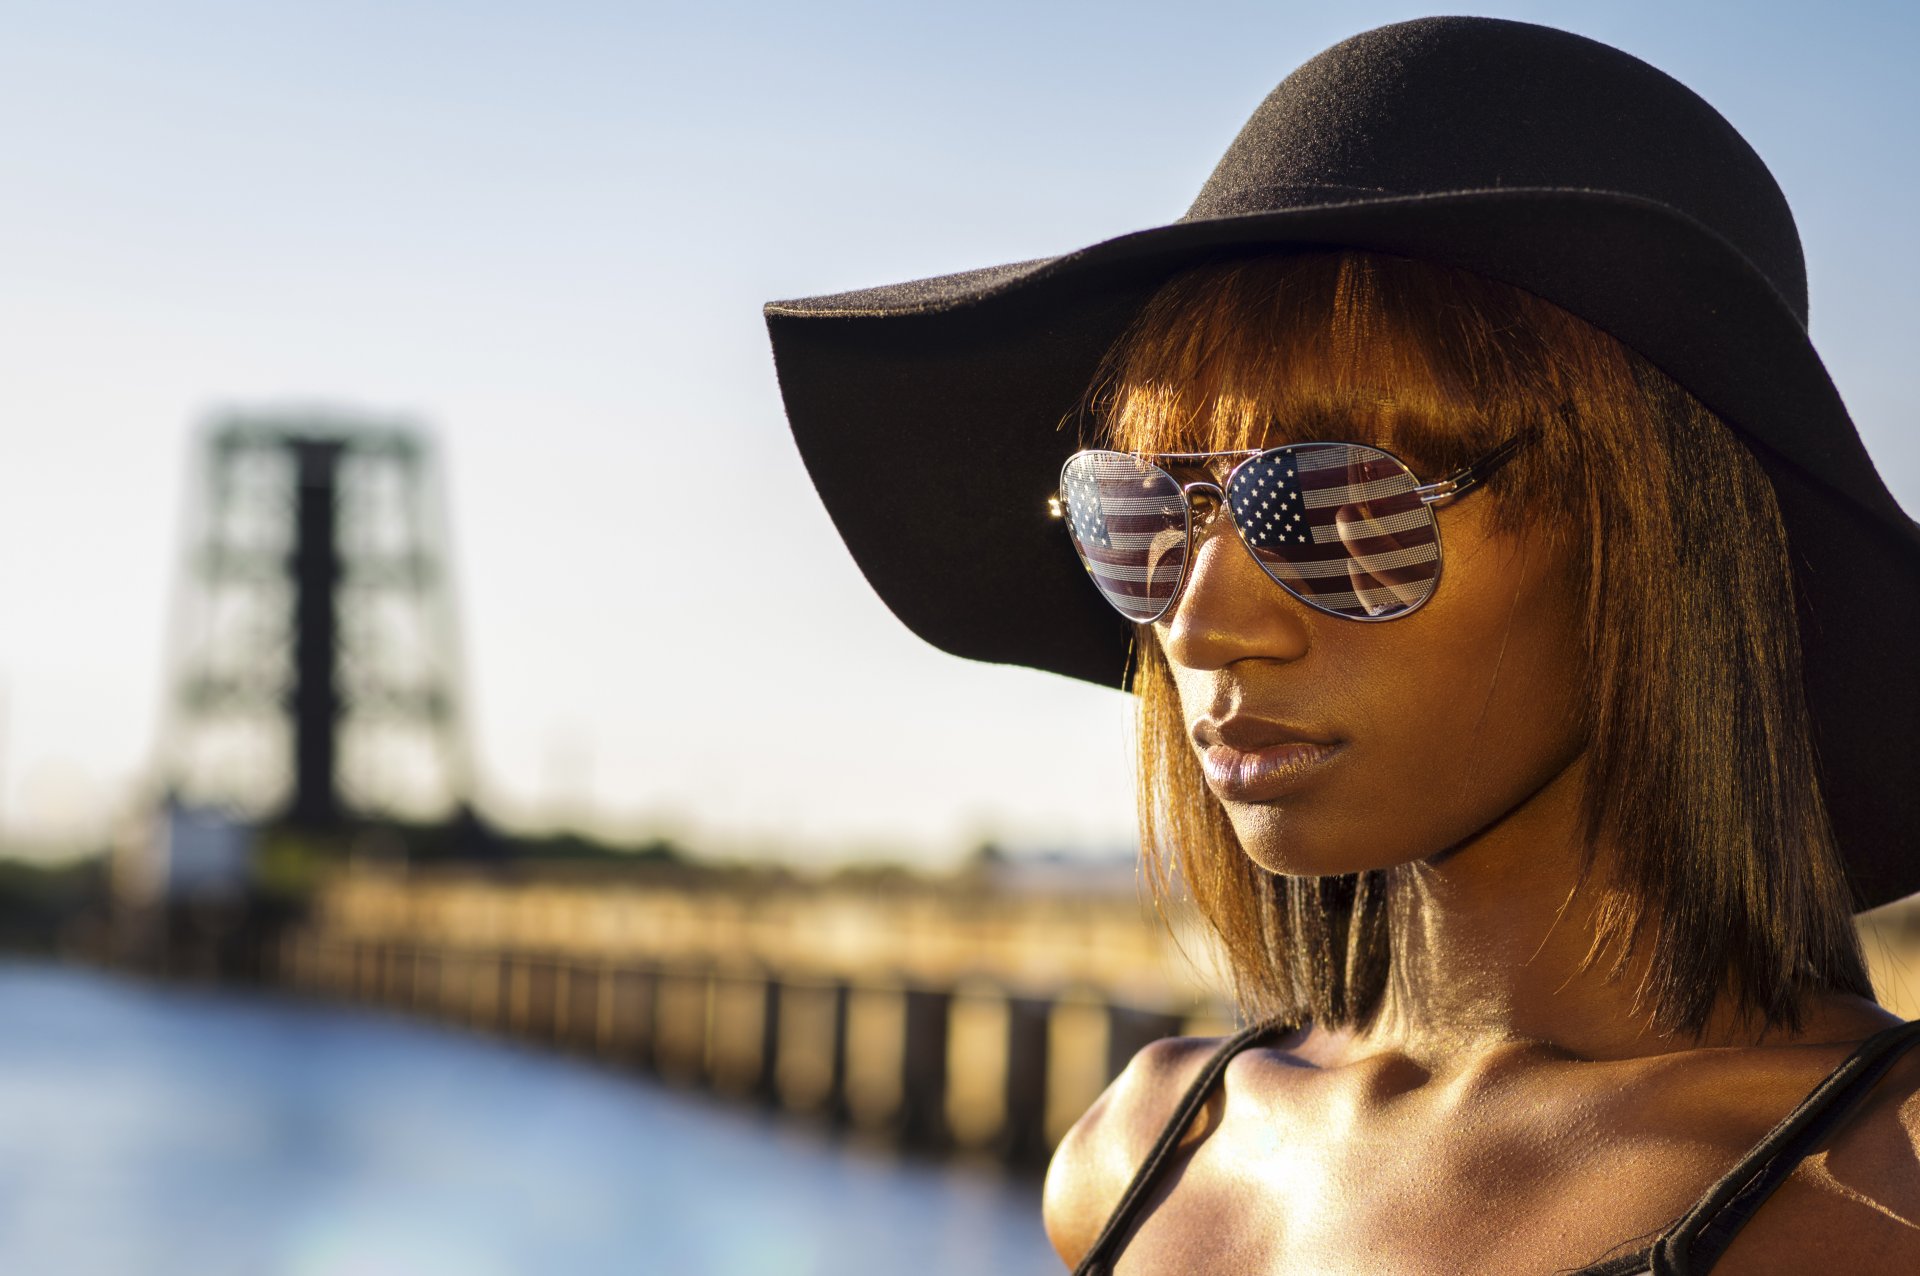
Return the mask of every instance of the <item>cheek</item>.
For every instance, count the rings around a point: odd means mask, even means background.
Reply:
[[[1525,802],[1575,762],[1586,745],[1581,704],[1581,608],[1575,584],[1561,562],[1529,562],[1524,546],[1485,541],[1449,564],[1447,581],[1426,608],[1403,620],[1373,626],[1332,620],[1316,623],[1314,646],[1301,661],[1265,670],[1265,693],[1279,699],[1282,688],[1314,721],[1336,723],[1347,744],[1322,781],[1280,802],[1225,805],[1242,847],[1270,872],[1311,875],[1347,873],[1424,859],[1456,845]],[[1183,696],[1200,684],[1177,673]]]

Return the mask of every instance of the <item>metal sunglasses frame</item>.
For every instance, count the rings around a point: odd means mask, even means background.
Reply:
[[[1157,469],[1179,488],[1184,499],[1183,518],[1188,550],[1165,606],[1151,618],[1140,620],[1128,615],[1096,588],[1104,600],[1131,623],[1155,624],[1178,605],[1193,561],[1194,515],[1199,502],[1212,503],[1202,527],[1223,512],[1243,547],[1259,562],[1233,515],[1226,493],[1240,469],[1261,457],[1316,446],[1362,447],[1388,458],[1417,480],[1413,491],[1427,508],[1449,502],[1485,482],[1538,434],[1533,428],[1518,432],[1454,473],[1428,484],[1418,484],[1418,475],[1399,457],[1378,446],[1330,440],[1315,440],[1263,449],[1189,453],[1122,452],[1112,449],[1082,449],[1064,460],[1057,490],[1048,500],[1049,516],[1066,521],[1065,468],[1081,457],[1103,452],[1126,456]],[[1434,532],[1436,556],[1432,586],[1416,603],[1384,616],[1358,616],[1331,609],[1305,597],[1261,566],[1262,573],[1301,603],[1322,614],[1363,623],[1383,623],[1404,618],[1423,607],[1438,588],[1444,556],[1436,520]],[[1184,468],[1239,457],[1222,481],[1198,480],[1183,483],[1160,462],[1175,462]],[[1076,545],[1076,556],[1092,575]]]

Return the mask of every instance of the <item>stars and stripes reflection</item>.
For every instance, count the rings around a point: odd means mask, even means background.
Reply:
[[[1407,610],[1426,599],[1438,574],[1440,557],[1433,515],[1418,493],[1418,480],[1396,459],[1373,448],[1344,443],[1313,443],[1262,454],[1235,470],[1227,488],[1228,503],[1243,538],[1265,570],[1308,602],[1344,614],[1380,618]]]
[[[1382,619],[1415,607],[1430,594],[1439,571],[1440,557],[1434,519],[1417,491],[1418,481],[1396,458],[1362,445],[1313,442],[1263,453],[1238,467],[1227,484],[1227,505],[1244,541],[1270,577],[1319,608],[1354,617]],[[1062,493],[1075,545],[1096,586],[1118,610],[1138,622],[1162,615],[1180,586],[1189,552],[1185,496],[1175,478],[1159,466],[1123,452],[1094,451],[1077,454],[1062,471]]]
[[[1069,523],[1081,559],[1102,594],[1123,614],[1136,621],[1150,621],[1163,613],[1181,582],[1187,556],[1186,501],[1178,483],[1165,471],[1127,453],[1096,451],[1077,454],[1063,470],[1062,483]]]

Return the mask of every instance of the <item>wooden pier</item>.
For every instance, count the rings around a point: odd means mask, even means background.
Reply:
[[[1139,1048],[1162,1036],[1229,1032],[1233,1020],[1133,899],[1022,899],[933,892],[730,892],[523,886],[363,873],[327,889],[308,924],[283,935],[268,960],[268,977],[296,992],[370,1005],[587,1055],[682,1086],[696,1087],[926,1151],[986,1155],[1013,1165],[1036,1166]]]

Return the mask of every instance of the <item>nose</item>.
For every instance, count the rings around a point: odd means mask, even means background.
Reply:
[[[1173,611],[1156,623],[1167,658],[1187,668],[1216,669],[1242,659],[1297,660],[1307,652],[1309,641],[1307,609],[1267,575],[1233,528],[1217,497],[1196,493],[1194,542],[1186,578]]]

